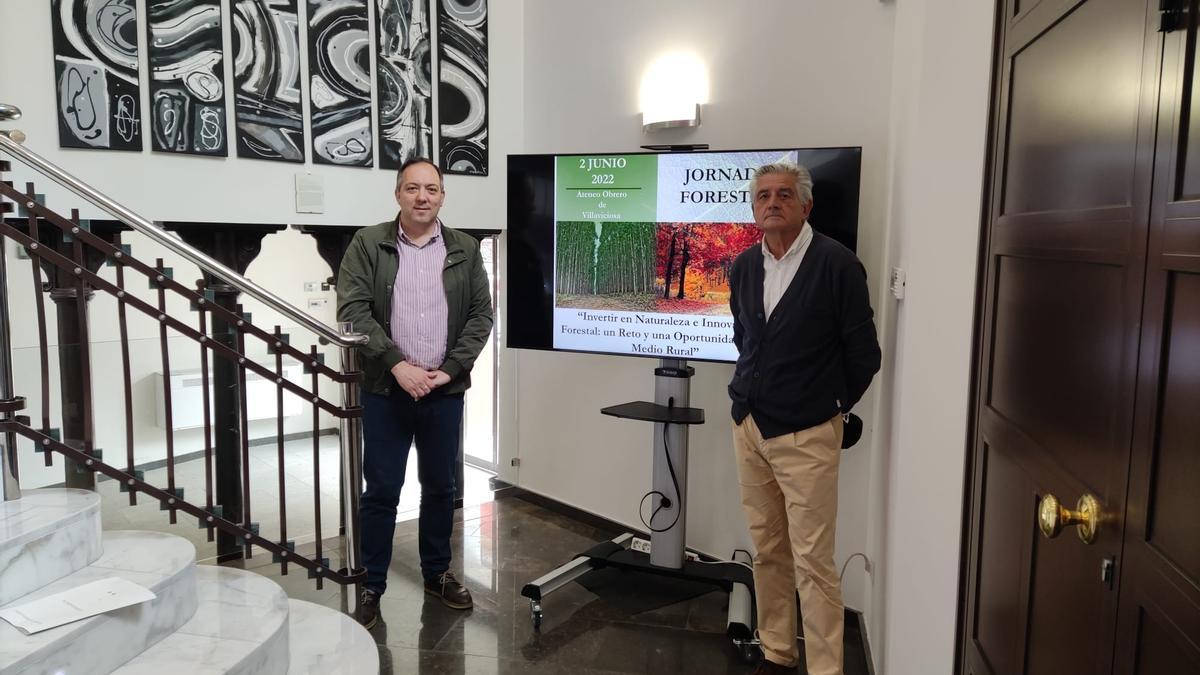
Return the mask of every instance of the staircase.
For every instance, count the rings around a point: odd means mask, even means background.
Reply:
[[[152,590],[156,599],[29,636],[0,620],[0,675],[53,674],[74,675],[187,673],[191,675],[244,674],[250,675],[353,674],[378,673],[378,652],[372,636],[345,614],[307,602],[289,599],[277,584],[263,576],[238,569],[196,564],[193,544],[175,535],[146,531],[101,531],[101,496],[91,491],[71,489],[25,490],[21,499],[0,503],[0,608],[19,604],[107,577],[122,577]]]
[[[141,498],[157,502],[166,522],[202,528],[217,545],[219,560],[248,559],[268,552],[285,576],[290,568],[305,572],[319,589],[327,581],[352,589],[366,575],[358,561],[358,497],[362,488],[358,348],[366,340],[348,324],[328,327],[215,259],[112,200],[21,145],[24,134],[0,129],[0,552],[0,609],[111,577],[121,577],[152,590],[155,599],[29,636],[0,619],[0,675],[204,674],[377,673],[379,653],[372,637],[345,613],[289,598],[278,584],[252,571],[198,564],[191,541],[162,531],[101,531],[101,496],[93,490],[98,473],[118,482],[132,507]],[[170,397],[164,401],[166,438],[165,481],[151,482],[135,459],[133,380],[126,314],[148,316],[158,323],[163,382],[168,391],[172,360],[183,346],[200,360],[204,427],[204,482],[187,490],[177,481]],[[323,471],[336,473],[341,488],[339,532],[345,567],[335,568],[323,550],[321,490],[312,489],[313,531],[314,554],[298,552],[295,526],[289,539],[286,494],[283,412],[285,392],[299,397],[313,414],[313,485],[320,485],[319,415],[331,415],[339,421],[339,462]],[[278,459],[275,476],[250,471],[247,377],[251,374],[276,385]],[[22,193],[2,175],[11,168],[9,156],[117,219],[118,228],[95,230],[73,210],[69,219],[46,207],[31,182]],[[120,378],[97,378],[89,337],[88,301],[99,292],[115,298],[121,349]],[[9,328],[16,320],[37,326],[41,377],[27,399],[15,390]],[[255,325],[236,301],[239,293],[257,300],[337,352],[340,364],[327,366],[315,343],[303,350],[285,333]],[[34,282],[35,316],[10,316],[5,243],[23,248]],[[103,397],[124,398],[124,451],[103,456],[94,427],[93,382]],[[132,230],[197,267],[204,277],[193,288],[178,282],[160,257],[154,265],[138,259],[120,239],[120,230]],[[66,489],[21,490],[17,443],[36,449],[47,467],[63,461]],[[251,498],[260,484],[278,482],[277,505],[266,528],[253,518]],[[45,295],[56,304],[59,366],[52,382]],[[303,364],[304,377],[294,382],[285,377],[284,358]],[[0,103],[0,122],[19,118],[19,109]],[[59,415],[51,417],[52,388],[62,394]],[[336,402],[322,394],[333,388],[341,394]],[[115,278],[101,273],[101,265],[113,267]]]

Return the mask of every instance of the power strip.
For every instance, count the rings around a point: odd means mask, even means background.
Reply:
[[[651,542],[637,537],[635,537],[631,540],[630,549],[649,555],[651,554]],[[697,554],[691,551],[685,551],[685,559],[691,561],[696,561],[700,559]]]

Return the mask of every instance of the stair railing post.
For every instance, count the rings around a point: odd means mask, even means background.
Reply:
[[[51,288],[50,297],[56,306],[60,377],[60,395],[62,415],[62,438],[64,443],[77,449],[86,451],[95,440],[91,435],[89,420],[93,398],[90,375],[86,370],[90,365],[88,336],[88,306],[95,292],[79,284],[64,285]],[[95,490],[96,480],[94,473],[75,460],[64,457],[64,485],[69,488]],[[50,278],[63,282],[61,270],[55,270]]]
[[[212,358],[212,401],[213,448],[215,481],[215,503],[220,506],[223,518],[240,524],[243,515],[242,486],[240,400],[243,395],[237,375],[237,366],[231,359]],[[237,314],[238,291],[214,276],[206,276],[207,287],[213,294],[213,305]],[[215,312],[212,317],[213,340],[229,349],[237,350],[236,325]],[[225,531],[218,531],[217,536],[218,563],[242,558],[243,547],[235,536]]]
[[[345,559],[347,572],[352,573],[361,567],[360,552],[359,504],[362,489],[362,459],[363,439],[362,418],[357,416],[340,418],[340,453],[342,484]],[[350,410],[360,407],[360,382],[342,382],[341,386],[342,410]],[[341,373],[359,372],[359,354],[356,345],[339,347],[341,359]],[[338,328],[342,335],[353,335],[353,325],[349,322],[339,322]]]

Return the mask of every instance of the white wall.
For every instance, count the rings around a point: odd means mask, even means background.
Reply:
[[[59,149],[55,112],[54,72],[49,3],[44,0],[3,0],[0,4],[0,101],[21,107],[24,119],[4,125],[27,133],[26,146],[151,220],[297,224],[306,223],[360,226],[392,218],[396,209],[392,194],[393,170],[303,165],[239,159],[184,156],[150,152],[150,138],[144,133],[145,150],[139,153]],[[522,55],[523,15],[519,4],[497,2],[490,15],[490,103],[491,172],[489,177],[446,176],[448,200],[442,214],[448,225],[466,228],[503,228],[506,154],[519,150],[522,139]],[[313,312],[329,325],[335,320],[333,292],[304,292],[304,281],[322,281],[331,274],[310,237],[290,230],[266,237],[262,252],[245,275],[294,305],[304,308],[308,299],[328,299],[328,305]],[[119,350],[114,302],[101,294],[91,303],[98,443],[112,456],[124,452],[124,432]],[[155,425],[153,373],[161,368],[155,322],[131,321],[137,462],[153,461],[166,455],[163,431]],[[8,246],[16,390],[29,398],[34,417],[39,415],[36,329],[29,262],[16,259],[15,246]],[[13,174],[4,176],[23,188],[24,181],[34,181],[50,207],[67,216],[71,207],[79,207],[84,219],[107,216],[15,161]],[[325,214],[296,214],[293,177],[304,170],[324,178]],[[148,263],[161,256],[175,269],[176,279],[189,284],[199,276],[197,269],[139,236],[126,233],[125,241],[133,244],[135,255]],[[314,337],[244,296],[243,302],[257,324],[269,330],[277,323],[292,335],[293,343],[306,348]],[[62,480],[61,464],[46,470],[27,447],[22,453],[23,485],[33,487]],[[174,339],[171,369],[199,368],[198,349]],[[175,442],[177,454],[201,448],[200,431],[180,431]],[[311,430],[310,417],[290,418],[284,432]],[[148,91],[147,56],[142,48],[142,110],[145,114]],[[251,424],[251,437],[274,435],[274,422]],[[58,388],[51,393],[52,424],[58,426]],[[145,2],[138,1],[142,40],[145,45]],[[230,52],[228,6],[225,2],[226,52]],[[52,381],[56,381],[57,353],[51,347]],[[232,87],[231,61],[227,59],[226,85]],[[325,415],[321,427],[336,427],[334,419]],[[301,32],[302,61],[307,64],[306,45]],[[336,353],[327,349],[327,363],[336,363]],[[56,342],[52,319],[48,330],[52,345]],[[325,397],[337,401],[337,391],[329,388]],[[228,128],[232,130],[233,115],[230,96]],[[146,294],[144,281],[133,285]]]
[[[860,254],[871,275],[873,301],[877,308],[883,303],[882,244],[886,214],[888,130],[894,9],[876,0],[722,2],[716,1],[569,3],[550,0],[526,0],[525,49],[525,147],[530,152],[592,152],[633,151],[642,143],[707,142],[715,149],[857,145],[863,146],[862,207],[860,217]],[[652,426],[600,416],[600,407],[653,395],[653,360],[554,353],[518,353],[518,438],[521,486],[640,529],[637,504],[650,485]],[[738,494],[725,387],[733,371],[728,365],[696,364],[691,405],[706,409],[708,422],[690,434],[688,545],[723,557],[749,543]],[[637,96],[642,72],[657,55],[672,50],[691,50],[709,64],[712,97],[699,128],[646,135],[641,131]],[[859,447],[843,455],[837,562],[860,550],[875,558],[867,539],[870,467],[879,460],[869,429]],[[860,561],[846,573],[845,593],[848,605],[866,609],[870,596]],[[869,393],[857,409],[871,426],[874,393]]]
[[[953,672],[960,554],[970,366],[994,20],[994,3],[953,0],[905,0],[897,4],[893,75],[891,200],[888,257],[907,271],[906,298],[886,309],[882,326],[895,337],[895,368],[886,368],[880,383],[880,445],[890,449],[885,472],[872,480],[872,491],[884,497],[883,510],[873,514],[872,540],[884,551],[882,582],[875,587],[871,631],[878,672],[890,675],[934,675]]]

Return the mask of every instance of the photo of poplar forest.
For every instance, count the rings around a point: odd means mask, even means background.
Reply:
[[[559,222],[557,230],[557,307],[687,314],[728,315],[729,283],[728,276],[731,265],[740,252],[760,241],[761,233],[754,225],[741,223],[623,223]]]
[[[557,307],[630,311],[656,311],[655,246],[655,223],[607,222],[557,222],[556,264]]]

